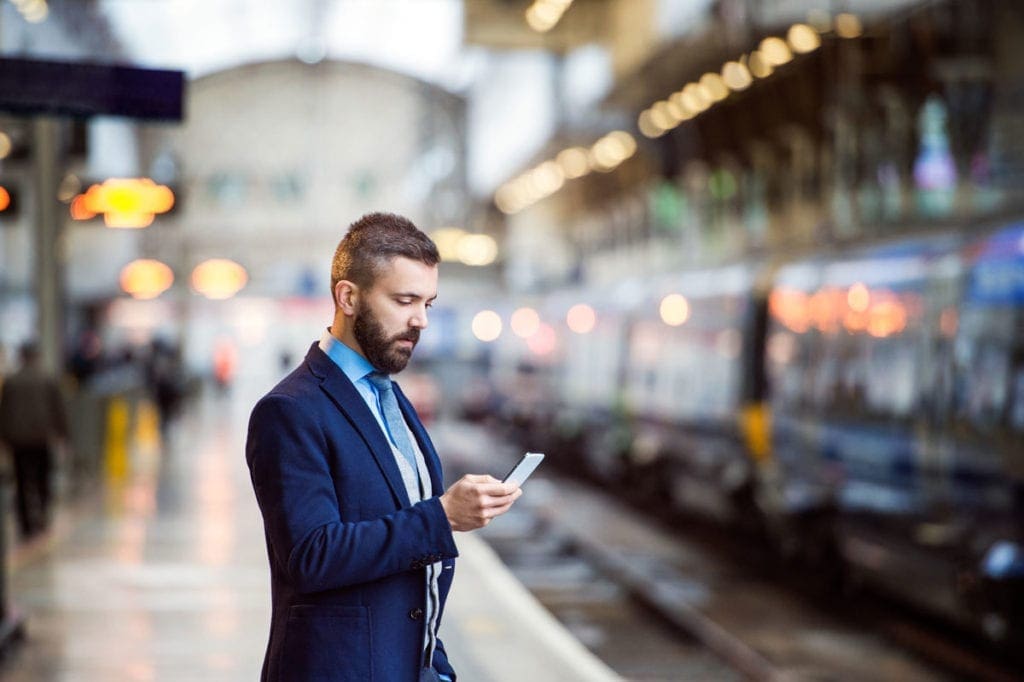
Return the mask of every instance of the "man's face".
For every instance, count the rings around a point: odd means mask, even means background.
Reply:
[[[402,257],[398,257],[391,260],[360,299],[353,325],[353,333],[365,357],[377,370],[389,374],[400,372],[408,363],[421,331],[428,326],[427,312],[437,295],[438,267]]]

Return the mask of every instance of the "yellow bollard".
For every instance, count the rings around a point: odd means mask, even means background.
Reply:
[[[111,481],[119,481],[124,479],[128,473],[129,461],[129,445],[130,407],[127,400],[121,396],[111,399],[107,410],[104,455],[104,472],[107,479]]]
[[[755,462],[760,465],[767,464],[772,458],[771,445],[771,414],[767,405],[763,402],[749,403],[740,412],[740,426],[748,451]]]

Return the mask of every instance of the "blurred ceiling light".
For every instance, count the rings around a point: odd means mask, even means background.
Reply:
[[[555,351],[557,347],[557,335],[554,329],[548,324],[541,324],[537,332],[527,339],[527,345],[531,351],[538,355],[548,355]]]
[[[905,306],[896,300],[887,300],[873,306],[868,313],[869,317],[866,330],[868,334],[877,338],[884,338],[901,333],[906,328],[907,314]]]
[[[534,180],[539,188],[545,196],[553,193],[559,189],[564,185],[565,178],[565,174],[562,168],[556,161],[548,160],[537,166],[533,172]]]
[[[525,203],[522,199],[515,185],[511,183],[507,183],[499,188],[495,194],[495,203],[498,209],[507,215],[515,213],[519,211],[524,207]]]
[[[502,331],[502,321],[499,315],[495,312],[491,310],[484,310],[477,313],[472,320],[471,327],[472,332],[477,339],[483,342],[491,342],[497,339],[500,335]]]
[[[866,312],[859,312],[851,310],[844,315],[843,320],[844,327],[851,333],[856,333],[864,331],[868,326],[869,318]]]
[[[458,245],[460,241],[467,233],[463,229],[452,227],[445,227],[433,231],[430,235],[437,247],[442,261],[450,262],[459,260],[458,253]]]
[[[841,298],[839,292],[833,289],[822,289],[810,297],[807,306],[807,310],[810,320],[816,328],[824,333],[833,334],[838,331],[839,311]]]
[[[637,144],[633,136],[624,131],[613,131],[600,139],[589,149],[582,147],[572,147],[559,152],[554,159],[548,160],[502,185],[494,194],[495,205],[505,214],[514,214],[561,189],[567,180],[583,177],[593,169],[608,173],[636,152]]]
[[[659,101],[652,106],[651,111],[651,118],[653,123],[658,127],[667,130],[677,125],[677,121],[672,115],[668,102],[664,101]]]
[[[573,179],[581,177],[585,175],[590,171],[587,154],[587,150],[581,147],[571,147],[560,152],[556,157],[556,162],[558,163],[567,179]]]
[[[835,27],[837,35],[842,38],[852,39],[861,36],[863,32],[863,27],[860,20],[856,15],[849,13],[841,13],[836,16],[835,21]]]
[[[868,310],[870,303],[870,294],[868,288],[862,283],[857,283],[849,288],[847,295],[847,303],[850,309],[856,312],[862,313]]]
[[[535,31],[541,33],[551,30],[560,18],[551,6],[535,3],[526,10],[525,16],[527,24]]]
[[[684,102],[688,95],[694,103],[693,111],[702,112],[708,109],[714,102],[712,95],[708,90],[698,83],[689,83],[684,87],[683,92]]]
[[[677,99],[683,108],[695,114],[699,113],[703,110],[701,104],[691,87],[692,82],[672,97]]]
[[[538,32],[546,32],[556,25],[573,0],[537,0],[526,10],[526,21],[531,28]]]
[[[804,291],[782,288],[771,292],[769,299],[769,309],[773,317],[790,330],[799,333],[805,333],[810,329],[809,297]]]
[[[640,131],[644,136],[654,139],[666,133],[666,129],[659,126],[654,122],[652,111],[648,109],[640,113],[637,123]]]
[[[670,106],[674,105],[678,108],[680,113],[677,123],[691,119],[700,112],[687,104],[684,90],[673,93],[667,101]]]
[[[6,158],[12,150],[13,145],[9,136],[5,132],[0,132],[0,159]]]
[[[718,102],[727,98],[730,91],[719,74],[709,72],[702,76],[699,83],[709,94],[714,102]]]
[[[578,334],[586,334],[593,330],[596,324],[596,314],[594,310],[591,306],[582,303],[572,306],[568,311],[566,317],[566,323],[570,330]]]
[[[752,77],[747,67],[743,64],[737,61],[729,61],[724,64],[721,74],[724,82],[732,91],[741,91],[749,87],[752,82]]]
[[[632,136],[623,131],[614,131],[603,137],[595,143],[591,150],[595,169],[604,172],[612,170],[635,153],[636,144]]]
[[[30,0],[20,4],[18,8],[25,20],[31,23],[39,23],[43,21],[47,18],[49,12],[49,8],[45,0]]]
[[[760,51],[754,51],[749,55],[748,62],[749,69],[752,75],[758,78],[765,78],[771,75],[774,70],[772,66]]]
[[[519,202],[517,200],[515,188],[511,182],[506,182],[495,191],[495,204],[501,212],[506,214],[515,213],[518,209]]]
[[[792,60],[792,53],[786,42],[780,38],[776,37],[768,37],[761,42],[758,50],[767,62],[774,67],[780,66],[787,63]]]
[[[522,199],[523,206],[534,203],[543,197],[533,178],[532,171],[520,176],[516,181],[514,185],[518,194]]]
[[[230,298],[236,294],[245,286],[248,280],[248,275],[244,267],[233,261],[226,259],[209,259],[196,266],[191,275],[191,283],[194,290],[207,298],[218,300],[222,300]]]
[[[86,205],[85,195],[79,194],[73,198],[70,207],[70,216],[75,220],[89,220],[96,217],[96,213],[88,209]]]
[[[458,258],[463,264],[476,267],[489,265],[495,261],[498,251],[498,246],[493,237],[485,234],[467,234],[459,240],[457,246]]]
[[[0,212],[4,211],[10,206],[11,200],[10,194],[6,188],[0,186]]]
[[[510,319],[510,327],[515,335],[525,339],[530,337],[537,333],[540,327],[541,323],[540,317],[536,310],[528,307],[523,307],[516,310],[512,315]]]
[[[78,211],[80,215],[91,213],[91,217],[103,213],[106,227],[119,228],[141,228],[149,226],[153,221],[156,214],[165,213],[173,207],[174,195],[167,186],[158,185],[148,178],[116,178],[106,180],[100,185],[93,185],[83,194],[80,202],[77,196],[72,203],[72,217],[75,217],[75,204],[79,203]]]
[[[621,130],[614,130],[606,136],[617,141],[623,151],[622,160],[630,158],[637,151],[637,144],[633,136],[626,132]]]
[[[787,34],[787,38],[789,45],[795,53],[805,54],[811,52],[819,48],[821,43],[818,33],[810,25],[797,23],[791,26]]]
[[[685,104],[682,100],[681,93],[675,93],[666,100],[667,110],[673,122],[673,128],[685,120],[692,118],[692,114]]]
[[[689,317],[690,311],[688,302],[684,296],[680,294],[670,294],[662,299],[659,308],[659,312],[662,320],[667,324],[671,326],[679,326],[685,323]]]
[[[170,287],[175,277],[170,267],[160,261],[149,259],[138,259],[128,264],[121,270],[119,279],[122,290],[129,294],[134,298],[145,300],[156,298]]]

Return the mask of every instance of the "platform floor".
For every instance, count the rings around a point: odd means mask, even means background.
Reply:
[[[95,493],[61,505],[50,532],[37,540],[13,547],[9,557],[11,594],[26,623],[26,639],[11,649],[0,666],[0,679],[11,682],[92,681],[223,681],[258,680],[269,624],[269,580],[261,522],[244,463],[244,431],[252,396],[212,396],[202,399],[177,424],[164,443],[148,428],[136,428],[127,461],[106,477]],[[504,567],[493,552],[473,534],[457,534],[461,555],[441,634],[455,666],[466,682],[605,680],[619,679],[543,609]]]

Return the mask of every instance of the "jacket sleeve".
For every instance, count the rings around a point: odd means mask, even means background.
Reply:
[[[292,396],[271,393],[257,404],[251,415],[246,450],[247,461],[274,560],[298,592],[311,593],[375,580],[405,571],[422,569],[429,562],[457,556],[452,530],[437,496],[378,519],[353,522],[342,522],[333,478],[327,460],[328,447],[321,428],[309,410]]]

